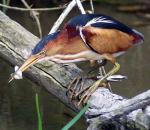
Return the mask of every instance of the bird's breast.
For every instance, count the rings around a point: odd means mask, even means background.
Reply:
[[[76,37],[69,38],[67,42],[63,45],[63,47],[60,52],[62,54],[74,54],[79,53],[85,51],[89,50],[88,49],[85,45],[82,40],[79,36],[74,36]]]

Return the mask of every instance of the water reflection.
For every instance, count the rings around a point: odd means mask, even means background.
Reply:
[[[0,85],[0,130],[26,130],[28,129],[33,130],[37,129],[37,119],[35,105],[35,93],[38,92],[40,97],[40,103],[42,113],[43,121],[43,126],[45,130],[51,129],[58,130],[62,128],[74,115],[75,117],[75,113],[73,112],[54,97],[41,88],[41,87],[37,86],[27,79],[25,78],[22,80],[17,81],[10,84],[7,84],[7,80],[12,70],[12,68],[5,62],[1,59],[0,60],[0,68],[4,68],[0,70],[0,80],[1,78]],[[85,127],[83,120],[79,120],[81,121],[73,128],[76,129],[84,129]]]
[[[15,130],[19,129],[24,130],[28,129],[33,130],[37,129],[37,119],[36,115],[34,97],[36,91],[40,94],[42,114],[43,116],[43,125],[45,130],[52,129],[56,130],[61,128],[65,124],[75,115],[71,110],[66,107],[55,98],[48,93],[44,91],[41,87],[37,86],[28,80],[26,79],[16,81],[8,85],[7,82],[9,75],[13,70],[9,65],[2,60],[0,60],[0,120],[0,130]],[[118,83],[113,84],[113,91],[123,96],[130,97],[148,89],[149,89],[149,81],[150,73],[149,64],[150,66],[149,57],[149,52],[150,48],[149,44],[150,38],[149,39],[150,33],[150,26],[145,26],[141,27],[134,27],[145,35],[145,41],[143,45],[135,47],[131,49],[124,55],[119,58],[118,57],[118,61],[121,65],[121,69],[118,73],[128,76],[128,80]],[[120,20],[129,25],[132,25],[135,21],[142,20],[133,14],[124,14],[116,11],[114,6],[103,6],[95,5],[95,12],[100,12],[104,14],[110,15]],[[31,31],[36,35],[38,35],[37,30],[36,24],[29,18],[29,14],[27,13],[12,11],[8,11],[8,15],[13,19],[22,24],[26,28]],[[41,25],[42,23],[43,34],[47,34],[53,23],[57,18],[62,11],[58,11],[56,12],[49,12],[41,13],[40,15]],[[76,125],[73,129],[81,130],[85,129],[85,124],[83,120],[82,120],[76,124]],[[69,19],[73,15],[77,14],[79,10],[75,9],[68,17]]]

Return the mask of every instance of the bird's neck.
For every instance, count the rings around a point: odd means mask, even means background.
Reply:
[[[64,48],[64,45],[68,42],[68,38],[66,30],[65,30],[61,32],[60,33],[57,37],[57,38],[52,41],[49,41],[51,42],[46,45],[48,46],[45,46],[45,49],[48,56],[52,56],[56,54],[61,53],[59,52],[63,49],[61,48]]]
[[[47,48],[46,46],[47,50],[47,55],[49,56],[53,56],[59,54],[67,55],[68,54],[76,54],[87,50],[87,47],[86,47],[81,39],[77,33],[78,33],[76,29],[75,31],[75,29],[70,27],[71,28],[67,28],[63,30],[55,40],[53,40],[50,44],[49,43]]]
[[[65,31],[64,31],[68,37],[68,39],[74,38],[75,37],[79,35],[79,32],[77,27],[73,27],[68,25],[68,26],[65,27]]]

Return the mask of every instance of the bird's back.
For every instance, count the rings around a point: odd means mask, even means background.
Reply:
[[[133,30],[129,27],[125,25],[117,20],[109,16],[98,14],[82,14],[80,15],[79,15],[75,17],[74,17],[71,19],[70,20],[67,24],[67,26],[71,27],[75,27],[79,26],[84,27],[89,26],[101,28],[108,29],[116,29],[126,33],[131,34],[133,33]]]
[[[67,28],[68,32],[68,36],[73,37],[77,35],[79,35],[81,38],[81,34],[83,34],[83,39],[85,39],[85,42],[84,42],[89,48],[90,49],[101,54],[104,53],[114,53],[122,51],[125,51],[133,45],[133,44],[138,43],[138,42],[143,40],[143,35],[137,31],[129,27],[115,19],[109,16],[98,14],[82,14],[70,19],[70,21],[66,24],[65,28]],[[79,32],[79,27],[83,28],[82,29],[82,32]]]

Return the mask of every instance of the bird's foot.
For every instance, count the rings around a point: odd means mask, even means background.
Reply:
[[[90,96],[94,93],[99,86],[103,86],[104,88],[104,84],[106,87],[107,79],[110,75],[111,76],[119,70],[120,66],[116,61],[115,64],[112,70],[111,70],[104,76],[100,79],[95,82],[83,95],[80,100],[78,104],[79,107],[81,104],[85,104],[88,100]]]
[[[102,79],[97,80],[93,85],[89,87],[87,91],[83,94],[79,102],[78,101],[78,106],[86,104],[91,95],[95,92],[98,87],[106,87],[107,85],[106,79],[105,81],[102,77]]]
[[[84,85],[84,80],[85,82],[86,77],[80,76],[78,76],[74,78],[69,85],[67,91],[67,96],[68,96],[70,100],[74,100],[79,99],[80,94],[83,89]]]
[[[90,86],[86,87],[85,82],[85,80],[94,79],[98,79],[96,77],[92,76],[87,76],[89,77],[85,76],[78,76],[76,77],[75,77],[69,85],[67,91],[67,93],[66,93],[70,100],[72,101],[73,100],[80,101],[80,100],[82,96],[89,88],[89,87]]]
[[[92,77],[87,77],[77,76],[77,77],[73,79],[71,83],[69,84],[67,92],[67,95],[71,101],[77,101],[78,103],[77,102],[78,107],[87,103],[88,100],[91,95],[99,86],[104,87],[106,87],[108,83],[105,79],[104,81],[103,78],[98,80],[91,86],[85,87],[84,84],[86,79],[97,79],[96,77],[90,76]]]
[[[87,85],[84,85],[85,81],[85,79],[90,79],[94,77],[85,77],[79,76],[73,79],[73,80],[70,84],[68,88],[67,94],[70,99],[73,100],[77,101],[78,102],[78,106],[84,105],[88,100],[90,96],[94,93],[99,86],[104,87],[106,87],[108,85],[108,81],[114,79],[112,78],[117,79],[113,76],[111,76],[119,70],[120,66],[118,63],[115,63],[115,64],[114,68],[105,75],[98,80],[91,86],[85,87]]]

